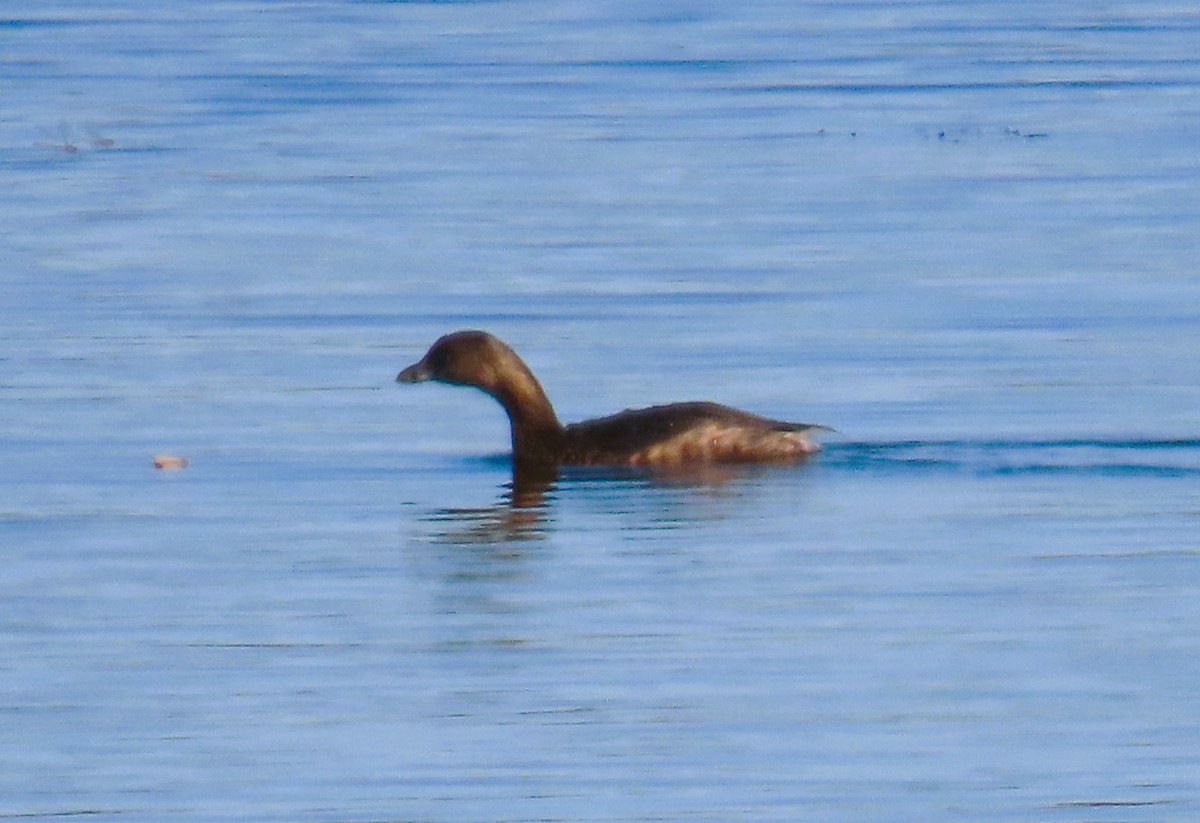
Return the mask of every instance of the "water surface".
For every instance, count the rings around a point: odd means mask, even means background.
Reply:
[[[0,210],[5,226],[0,284],[0,818],[140,820],[1194,820],[1200,811],[1200,543],[1198,198],[1199,16],[1178,4],[962,3],[551,4],[546,2],[210,4],[51,3],[0,12]],[[571,470],[539,489],[513,488],[502,412],[485,396],[446,387],[396,387],[391,379],[442,332],[487,327],[527,357],[566,420],[672,400],[709,399],[838,428],[821,457],[803,466],[684,478]],[[155,472],[156,453],[186,455],[187,470]]]

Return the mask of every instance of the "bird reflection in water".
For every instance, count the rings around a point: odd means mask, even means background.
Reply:
[[[435,523],[455,524],[434,536],[438,542],[466,544],[501,543],[544,539],[549,508],[547,498],[557,482],[559,474],[557,467],[545,465],[528,466],[517,464],[513,466],[512,481],[504,486],[505,492],[495,504],[483,507],[458,507],[439,510],[428,518]]]
[[[435,511],[426,519],[445,527],[431,536],[437,542],[455,544],[502,544],[545,539],[550,530],[555,492],[564,481],[571,484],[634,484],[661,488],[691,489],[700,492],[727,489],[737,481],[770,468],[741,465],[704,464],[651,469],[622,467],[559,467],[550,465],[517,463],[513,465],[512,481],[504,485],[504,492],[494,504],[482,507],[452,507]]]

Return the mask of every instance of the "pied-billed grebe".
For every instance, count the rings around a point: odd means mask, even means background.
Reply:
[[[693,463],[745,463],[797,461],[819,450],[819,446],[810,436],[814,430],[829,430],[827,426],[776,421],[711,402],[688,402],[620,412],[614,415],[563,426],[534,374],[509,346],[487,332],[468,330],[445,335],[435,342],[421,360],[398,373],[397,382],[414,383],[428,380],[476,387],[498,400],[510,418],[514,462],[553,465],[675,466]]]

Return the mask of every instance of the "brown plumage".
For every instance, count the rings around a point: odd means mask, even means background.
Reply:
[[[502,341],[483,331],[459,331],[438,339],[421,360],[398,373],[397,382],[412,383],[432,380],[449,384],[475,386],[493,397],[503,406],[510,419],[514,462],[531,464],[570,465],[680,466],[689,464],[786,462],[799,460],[819,450],[819,446],[810,436],[815,430],[829,430],[827,426],[776,421],[711,402],[688,402],[631,410],[563,427],[544,391],[525,363]]]

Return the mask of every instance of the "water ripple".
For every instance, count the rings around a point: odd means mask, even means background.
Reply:
[[[943,470],[967,472],[978,475],[1042,474],[1060,473],[1123,476],[1185,477],[1200,476],[1200,438],[1154,438],[1132,439],[1068,438],[1027,440],[1007,439],[972,439],[865,441],[828,445],[822,459],[825,465],[864,470]]]

